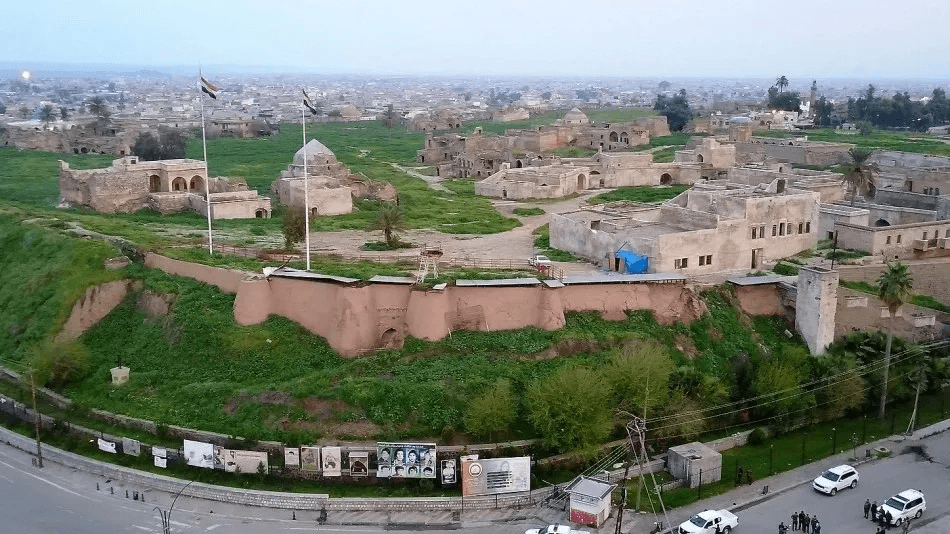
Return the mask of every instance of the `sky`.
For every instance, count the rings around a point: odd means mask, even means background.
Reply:
[[[87,0],[19,0],[5,4],[0,63],[22,64],[24,70],[45,62],[116,65],[146,68],[203,66],[240,72],[242,66],[259,72],[382,75],[611,77],[682,77],[899,78],[950,79],[950,0],[469,0],[339,0],[227,0]]]

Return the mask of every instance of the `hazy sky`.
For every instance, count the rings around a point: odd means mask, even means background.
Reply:
[[[294,71],[365,74],[508,75],[666,77],[765,77],[950,78],[950,0],[468,0],[299,1],[135,0],[13,0],[3,7],[4,28],[0,36],[0,62],[22,63],[24,69],[37,62],[104,63],[148,67],[214,65],[261,67],[276,73]]]

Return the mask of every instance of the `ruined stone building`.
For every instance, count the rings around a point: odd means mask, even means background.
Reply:
[[[193,211],[206,215],[208,207],[205,191],[206,180],[210,195],[212,217],[217,219],[238,218],[266,218],[271,216],[271,199],[259,195],[242,182],[233,183],[223,178],[208,179],[203,161],[186,159],[151,161],[141,161],[135,156],[127,156],[114,161],[112,166],[104,169],[72,170],[66,162],[60,161],[60,184],[61,206],[83,205],[104,213],[127,213],[147,209],[153,209],[162,213]]]
[[[124,155],[132,153],[130,149],[139,134],[147,130],[147,125],[129,126],[117,123],[99,123],[94,120],[61,122],[49,126],[33,121],[23,121],[0,125],[0,140],[3,145],[28,150],[39,150],[62,153],[83,154],[91,153]]]
[[[555,164],[547,166],[512,169],[506,168],[475,184],[476,194],[484,196],[506,199],[548,198],[558,198],[599,186],[597,179],[591,176],[591,168],[570,165]]]
[[[578,147],[607,152],[624,150],[648,143],[650,138],[670,134],[665,117],[651,117],[618,124],[606,123],[593,123],[580,111],[575,108],[566,114],[564,118],[549,126],[541,126],[528,130],[507,130],[504,136],[485,136],[478,127],[471,136],[449,135],[437,136],[427,135],[424,147],[417,154],[420,162],[436,166],[437,176],[484,178],[496,173],[504,168],[505,163],[512,169],[549,165],[556,162],[550,155],[551,151],[572,147]]]
[[[302,210],[308,201],[311,216],[334,215],[349,213],[353,210],[353,198],[376,198],[386,201],[396,201],[396,191],[390,183],[373,181],[361,176],[353,175],[342,163],[338,162],[334,153],[316,139],[307,142],[306,151],[302,148],[296,152],[293,161],[272,184],[271,191],[286,205]],[[304,152],[307,156],[307,172],[309,180],[304,179]],[[305,199],[304,183],[310,185]]]
[[[417,113],[411,116],[408,122],[407,128],[411,131],[430,132],[445,130],[452,130],[461,126],[461,122],[460,113],[454,109],[446,108],[429,113],[423,112]]]
[[[607,204],[562,214],[552,214],[550,222],[551,245],[603,264],[609,269],[625,271],[625,250],[648,259],[648,272],[681,272],[685,274],[703,274],[721,271],[759,268],[764,262],[786,257],[815,246],[818,238],[817,228],[820,193],[788,187],[785,181],[777,179],[770,183],[754,186],[721,181],[699,183],[677,197],[658,206],[643,206],[620,203]]]

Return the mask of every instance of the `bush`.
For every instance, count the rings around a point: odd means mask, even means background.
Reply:
[[[751,431],[748,437],[747,444],[751,446],[756,446],[760,445],[764,443],[766,438],[765,432],[761,428],[757,427]]]
[[[842,260],[857,259],[863,257],[870,256],[869,252],[863,250],[845,249],[831,250],[824,255],[826,259]]]
[[[529,216],[542,215],[546,213],[543,209],[538,207],[524,208],[514,208],[513,212],[515,215],[524,216]]]
[[[777,274],[787,276],[795,276],[799,274],[799,267],[793,264],[783,262],[779,262],[774,266],[773,271]]]

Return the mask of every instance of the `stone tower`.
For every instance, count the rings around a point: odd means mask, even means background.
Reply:
[[[795,326],[806,342],[812,355],[818,356],[823,354],[827,345],[833,342],[837,301],[837,290],[839,279],[839,272],[821,267],[808,267],[802,266],[799,271],[797,286],[795,310],[796,315]]]

